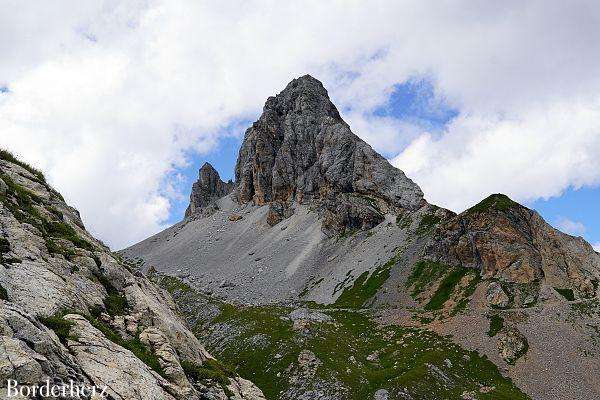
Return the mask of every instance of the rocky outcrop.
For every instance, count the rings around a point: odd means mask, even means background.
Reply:
[[[95,328],[84,318],[78,315],[68,315],[65,319],[74,323],[71,333],[74,339],[69,341],[67,346],[77,362],[82,368],[95,386],[100,387],[108,386],[107,394],[114,398],[149,400],[174,400],[178,389],[146,365],[130,351],[114,343],[105,337],[100,331]],[[186,398],[182,396],[178,398]]]
[[[391,210],[419,208],[423,201],[423,195],[418,186],[376,152],[365,142],[352,133],[329,98],[326,90],[318,80],[306,75],[293,81],[278,95],[267,100],[261,116],[246,132],[235,169],[236,183],[235,196],[240,203],[253,202],[259,205],[270,204],[268,221],[272,225],[289,216],[293,209],[294,202],[312,205],[324,215],[324,230],[328,232],[342,232],[346,229],[367,229],[383,221],[383,213]]]
[[[506,293],[499,282],[494,281],[489,284],[486,294],[486,298],[488,303],[491,307],[501,308],[505,308],[509,306],[510,302],[510,298]]]
[[[600,258],[591,245],[581,238],[568,235],[556,230],[546,223],[538,213],[514,202],[504,195],[492,195],[475,206],[439,225],[425,253],[449,265],[480,269],[483,278],[494,278],[511,283],[526,284],[543,280],[549,286],[573,290],[580,297],[587,298],[596,296],[596,289],[600,276]]]
[[[498,336],[498,340],[497,345],[500,355],[505,362],[509,364],[513,364],[528,351],[528,341],[516,328],[510,327],[502,330]]]
[[[8,379],[15,379],[21,384],[37,384],[45,381],[106,386],[112,398],[135,399],[199,399],[206,395],[214,399],[264,399],[258,388],[234,375],[221,377],[218,382],[190,372],[214,361],[181,319],[170,295],[149,280],[131,264],[121,259],[87,232],[76,210],[66,205],[62,197],[47,184],[40,173],[1,152],[0,165],[0,394]]]
[[[234,184],[231,180],[227,182],[222,181],[219,174],[210,163],[204,163],[199,172],[199,179],[193,184],[190,199],[190,203],[185,213],[186,218],[201,212],[210,206],[213,206],[216,200],[232,192]]]

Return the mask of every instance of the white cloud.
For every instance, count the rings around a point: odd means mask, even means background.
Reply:
[[[559,217],[555,223],[555,226],[560,230],[568,234],[575,236],[583,236],[586,231],[586,228],[584,224],[580,222],[571,220],[567,218],[563,217]]]
[[[596,252],[600,252],[600,242],[597,243],[592,245],[594,249]]]
[[[491,193],[503,192],[520,201],[527,201],[559,195],[569,186],[579,187],[597,185],[600,181],[600,160],[597,156],[600,152],[600,104],[574,102],[554,102],[542,108],[513,112],[510,118],[477,114],[457,117],[440,137],[425,134],[416,139],[392,162],[421,184],[428,199],[435,203],[459,211],[463,210]]]
[[[71,203],[80,209],[85,222],[91,230],[115,248],[134,242],[162,228],[176,194],[164,180],[185,162],[185,150],[209,151],[234,121],[257,116],[266,97],[282,89],[290,79],[308,72],[323,80],[358,134],[386,153],[402,153],[394,160],[422,185],[429,199],[458,210],[487,193],[503,191],[521,200],[556,195],[569,186],[598,184],[600,172],[596,155],[600,153],[600,76],[597,72],[600,44],[597,40],[600,7],[594,2],[513,1],[489,3],[370,2],[233,2],[229,3],[164,0],[120,2],[110,0],[93,2],[65,1],[36,4],[5,2],[0,17],[0,50],[4,60],[0,68],[0,85],[8,85],[10,93],[0,95],[0,142],[40,166]],[[374,116],[372,110],[386,102],[394,86],[414,77],[431,79],[437,95],[462,113],[445,131],[425,134],[417,123]]]

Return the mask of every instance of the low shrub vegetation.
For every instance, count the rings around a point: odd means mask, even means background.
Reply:
[[[555,287],[554,289],[567,300],[569,301],[573,301],[575,300],[575,296],[573,291],[572,289],[564,288],[557,288]]]
[[[493,314],[489,319],[489,329],[487,333],[489,337],[493,337],[497,335],[502,329],[504,325],[504,321],[502,317],[501,316],[497,314]]]
[[[468,268],[453,268],[448,275],[444,278],[430,300],[425,306],[425,310],[434,310],[441,309],[445,303],[452,295],[455,289],[455,288],[462,279],[469,271]]]
[[[104,301],[105,310],[110,316],[125,315],[129,309],[129,305],[125,296],[120,293],[106,276],[102,274],[98,274],[96,277],[100,284],[106,289],[107,295]]]
[[[0,299],[7,301],[9,300],[8,293],[6,289],[1,285],[0,286]]]
[[[468,213],[485,212],[491,209],[499,211],[506,211],[513,207],[519,205],[507,196],[503,194],[493,194],[483,200],[479,203],[467,210]]]
[[[70,334],[70,329],[74,326],[74,322],[70,321],[64,319],[64,316],[70,312],[65,311],[61,311],[51,316],[45,317],[39,317],[40,322],[50,329],[53,330],[58,337],[62,344],[66,344],[68,340],[76,340],[77,338]]]
[[[441,277],[448,270],[448,266],[438,262],[427,260],[421,260],[414,265],[411,274],[407,280],[406,285],[408,288],[412,287],[412,296],[416,297],[426,290],[426,288]]]
[[[427,233],[441,221],[441,217],[434,215],[436,214],[427,214],[422,218],[417,229],[417,234],[422,235]]]
[[[335,307],[356,308],[363,307],[367,301],[375,296],[377,292],[387,280],[390,276],[390,272],[393,266],[397,263],[400,256],[397,255],[389,260],[384,264],[378,267],[371,273],[367,270],[359,276],[355,281],[352,287],[345,288],[334,304]]]
[[[41,171],[33,167],[29,164],[20,160],[7,150],[3,149],[0,149],[0,159],[7,161],[20,166],[25,169],[31,173],[41,182],[46,182],[44,175]]]

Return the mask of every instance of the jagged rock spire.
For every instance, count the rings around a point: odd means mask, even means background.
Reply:
[[[199,179],[193,184],[190,199],[190,203],[186,211],[185,216],[188,217],[193,215],[208,206],[212,204],[218,199],[230,193],[233,189],[233,183],[231,180],[227,182],[222,181],[219,174],[210,163],[205,162],[199,171]]]
[[[368,228],[382,220],[382,208],[395,208],[414,209],[423,203],[423,194],[419,187],[351,131],[348,125],[344,122],[321,82],[308,75],[291,81],[282,92],[266,101],[262,116],[246,131],[235,170],[236,182],[235,196],[240,203],[270,204],[269,222],[274,224],[291,213],[290,207],[294,202],[318,204],[324,216],[324,228],[339,231],[348,228]],[[375,206],[372,200],[380,204]],[[363,201],[367,196],[369,201]]]

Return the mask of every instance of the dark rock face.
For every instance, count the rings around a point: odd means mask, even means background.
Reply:
[[[241,203],[252,202],[259,205],[270,204],[268,222],[275,224],[291,214],[290,210],[294,202],[316,206],[324,217],[324,230],[339,232],[349,228],[370,228],[383,220],[383,212],[400,209],[417,209],[424,201],[420,188],[352,132],[330,100],[321,82],[307,75],[292,81],[279,95],[267,99],[262,115],[246,132],[235,170],[236,180],[235,198]]]
[[[199,178],[193,185],[190,197],[190,203],[185,213],[185,217],[189,217],[199,212],[214,203],[218,199],[232,192],[234,186],[232,181],[224,182],[221,180],[219,174],[210,163],[205,163],[199,171]]]

